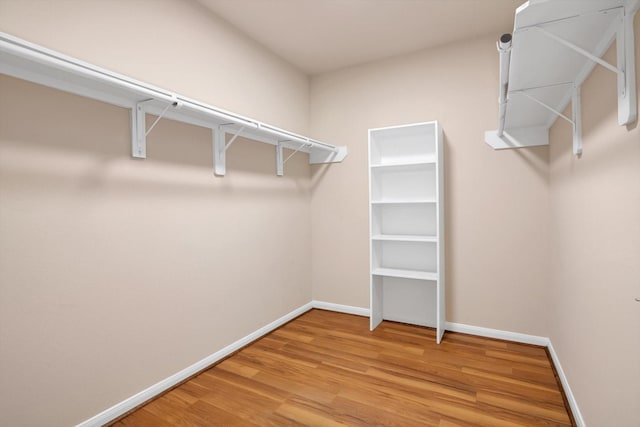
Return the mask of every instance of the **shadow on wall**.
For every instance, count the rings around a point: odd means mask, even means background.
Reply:
[[[320,183],[328,172],[332,164],[319,164],[311,167],[311,190],[312,194],[317,187],[318,183]]]
[[[536,175],[543,181],[548,182],[549,178],[548,171],[549,151],[547,146],[542,146],[540,147],[533,147],[513,150],[520,159],[525,163],[526,163],[531,170],[535,171]]]
[[[178,195],[197,193],[233,195],[237,193],[259,197],[268,197],[273,195],[299,197],[301,193],[308,193],[310,184],[310,169],[306,154],[296,154],[285,164],[285,177],[276,177],[276,155],[275,146],[240,138],[227,151],[227,177],[216,177],[213,173],[212,135],[209,129],[164,119],[159,121],[147,138],[147,159],[133,159],[130,155],[130,110],[83,98],[3,75],[0,79],[0,152],[0,163],[4,172],[20,176],[21,185],[26,186],[31,180],[39,185],[45,182],[71,183],[90,190],[106,186],[117,187],[119,191],[174,192]],[[157,117],[148,115],[147,126]]]

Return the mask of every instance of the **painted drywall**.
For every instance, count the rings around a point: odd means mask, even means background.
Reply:
[[[195,0],[0,0],[0,30],[91,63],[228,110],[297,132],[306,134],[308,126],[308,77],[225,22]]]
[[[149,135],[146,161],[130,159],[129,111],[0,75],[0,426],[68,426],[81,422],[198,361],[311,300],[310,275],[310,169],[305,155],[294,156],[286,165],[284,178],[276,178],[274,146],[241,140],[228,149],[226,178],[213,177],[210,130],[164,120]],[[193,1],[0,1],[0,29],[51,48],[228,109],[306,134],[308,117],[308,78],[234,31]]]
[[[448,321],[543,336],[547,334],[545,310],[547,301],[549,200],[548,193],[548,149],[544,147],[523,151],[493,151],[483,140],[484,131],[497,125],[497,103],[498,63],[494,37],[490,36],[313,77],[311,84],[311,132],[318,138],[330,137],[335,143],[349,146],[349,159],[339,168],[313,167],[312,209],[313,299],[364,307],[369,307],[368,189],[367,129],[435,120],[441,123],[445,135],[446,287]]]
[[[633,299],[640,298],[640,129],[637,123],[627,128],[617,125],[616,75],[601,67],[597,67],[582,87],[583,156],[579,160],[572,156],[571,128],[560,120],[552,127],[550,157],[551,206],[551,270],[549,322],[550,336],[587,426],[640,426],[640,304]],[[636,70],[640,70],[640,17],[635,17]],[[616,63],[615,46],[603,57],[610,63]]]

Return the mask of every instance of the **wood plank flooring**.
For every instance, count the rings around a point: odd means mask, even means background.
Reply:
[[[440,346],[435,344],[435,330],[385,321],[375,331],[369,332],[369,318],[317,310],[312,310],[115,423],[115,426],[369,426],[575,426],[565,407],[561,390],[544,348],[447,332]]]

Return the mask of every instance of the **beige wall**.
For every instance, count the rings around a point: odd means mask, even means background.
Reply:
[[[162,120],[148,137],[148,160],[130,159],[129,111],[0,75],[0,426],[65,426],[81,422],[177,372],[311,300],[310,261],[310,170],[305,156],[297,156],[287,163],[284,178],[276,178],[274,147],[242,140],[229,149],[227,178],[213,177],[210,130]],[[233,31],[196,3],[185,1],[19,1],[0,1],[1,30],[237,112],[305,133],[308,120],[308,78]]]
[[[628,129],[617,125],[616,77],[612,72],[598,66],[582,87],[584,156],[578,161],[571,154],[571,129],[560,121],[552,128],[550,158],[551,200],[551,275],[549,307],[550,337],[588,426],[611,425],[629,427],[640,426],[640,304],[633,299],[640,298],[640,129],[636,123]],[[637,14],[635,21],[636,69],[640,71],[640,19]],[[610,63],[616,63],[615,48],[611,48],[605,57]]]
[[[0,30],[86,61],[173,91],[289,130],[306,133],[308,126],[308,77],[226,23],[195,0],[0,0]]]
[[[313,167],[312,211],[313,293],[315,299],[364,307],[369,307],[367,129],[379,127],[434,120],[440,121],[445,133],[445,154],[447,317],[449,321],[539,335],[547,335],[546,315],[548,272],[548,236],[549,214],[547,148],[496,152],[483,142],[484,131],[496,126],[498,67],[495,38],[491,36],[314,77],[311,86],[311,134],[349,146],[349,160],[338,168]]]

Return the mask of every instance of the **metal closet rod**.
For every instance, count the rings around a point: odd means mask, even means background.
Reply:
[[[281,141],[293,141],[317,148],[333,152],[339,152],[338,148],[332,145],[300,135],[257,121],[246,118],[221,110],[184,98],[179,98],[179,102],[178,107],[184,107],[191,108],[204,113],[215,116],[220,119],[224,120],[226,125],[239,125],[243,127],[265,132],[276,137]]]
[[[242,127],[264,132],[272,135],[276,137],[281,141],[293,141],[305,144],[305,145],[333,152],[339,152],[338,148],[332,145],[300,135],[257,121],[252,120],[244,117],[185,98],[175,95],[168,98],[162,93],[157,99],[167,102],[176,109],[183,108],[190,109],[213,116],[225,122],[226,125],[238,125]],[[142,86],[141,88],[152,90]]]
[[[293,141],[297,142],[314,147],[334,152],[339,152],[338,148],[329,144],[299,135],[279,128],[262,123],[258,123],[258,129],[259,129],[278,137],[283,138],[282,142],[287,141]]]
[[[500,68],[500,84],[499,107],[499,123],[497,133],[497,137],[502,137],[504,132],[508,91],[510,59],[511,55],[512,39],[512,35],[508,33],[502,35],[497,43],[497,47],[499,52]]]
[[[168,99],[163,95],[161,100],[170,103],[169,105],[175,108],[189,108],[193,110],[213,116],[225,122],[226,125],[238,125],[242,127],[265,132],[278,138],[280,142],[288,141],[292,141],[304,144],[308,146],[333,152],[339,152],[338,148],[332,145],[300,135],[257,121],[252,120],[244,117],[185,98],[173,96]]]
[[[226,125],[238,125],[242,127],[262,131],[277,137],[282,141],[293,141],[317,148],[333,152],[339,152],[338,148],[332,145],[300,135],[257,121],[252,120],[244,117],[185,98],[175,96],[171,105],[177,108],[187,107],[209,115],[213,115],[222,120],[224,120]]]

